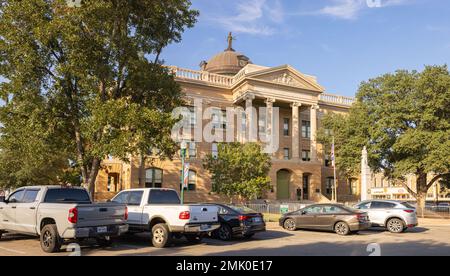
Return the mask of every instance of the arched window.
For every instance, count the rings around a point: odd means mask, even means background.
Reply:
[[[145,187],[148,188],[162,188],[163,180],[163,172],[161,169],[155,168],[151,168],[146,170],[146,176]]]

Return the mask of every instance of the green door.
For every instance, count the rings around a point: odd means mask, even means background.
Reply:
[[[290,183],[290,172],[285,170],[282,170],[277,173],[277,199],[279,200],[283,200],[290,199],[289,185]]]

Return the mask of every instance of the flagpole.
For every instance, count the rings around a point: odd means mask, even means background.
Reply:
[[[333,135],[332,149],[333,159],[333,163],[334,179],[333,196],[333,201],[337,203],[337,179],[336,166],[336,162],[335,145],[335,140]]]

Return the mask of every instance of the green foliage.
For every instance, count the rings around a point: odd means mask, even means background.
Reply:
[[[357,97],[358,102],[351,108],[349,116],[331,115],[324,119],[324,127],[332,129],[336,138],[337,166],[347,172],[355,174],[359,172],[361,151],[364,146],[368,148],[370,164],[375,171],[383,171],[387,176],[398,179],[408,174],[413,174],[417,176],[417,190],[413,194],[422,199],[431,185],[440,178],[446,176],[450,171],[450,75],[447,66],[427,66],[423,72],[398,71],[394,74],[387,74],[361,84]],[[427,184],[426,176],[429,172],[437,176]],[[321,138],[324,143],[330,142],[323,130]]]
[[[194,26],[198,12],[190,9],[191,3],[187,0],[110,0],[106,1],[84,0],[80,8],[70,8],[65,0],[0,0],[0,75],[8,81],[0,86],[1,97],[7,101],[2,110],[3,132],[16,139],[16,144],[2,138],[2,154],[10,153],[5,159],[23,155],[17,149],[29,148],[27,144],[35,144],[37,148],[34,153],[27,152],[31,159],[50,160],[49,164],[34,162],[28,170],[35,169],[39,171],[52,170],[59,175],[70,169],[68,159],[73,160],[83,179],[92,192],[101,162],[107,155],[113,155],[126,161],[129,154],[144,154],[155,148],[160,149],[161,157],[170,157],[177,148],[169,137],[171,128],[175,122],[170,116],[172,109],[182,104],[182,91],[168,70],[159,58],[162,50],[171,43],[179,42],[185,29]],[[64,165],[52,167],[52,159],[64,159]],[[17,159],[14,163],[21,164],[23,160]],[[12,178],[8,182],[17,182]],[[19,130],[24,125],[30,126]]]
[[[268,175],[271,165],[271,159],[269,155],[262,152],[262,148],[259,144],[253,143],[248,143],[244,144],[238,143],[223,143],[218,145],[218,155],[215,157],[210,154],[206,158],[204,166],[209,170],[212,175],[213,188],[214,192],[225,195],[231,198],[237,196],[246,199],[255,199],[262,196],[270,187],[270,179]]]

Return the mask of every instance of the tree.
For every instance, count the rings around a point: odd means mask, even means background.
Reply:
[[[416,190],[412,189],[405,184],[405,188],[417,199],[419,207],[424,208],[427,192],[430,187],[437,181],[450,175],[450,75],[447,66],[427,66],[423,72],[411,71],[398,71],[394,74],[388,74],[362,83],[357,94],[357,103],[352,107],[348,116],[334,115],[327,116],[323,121],[324,127],[331,129],[336,137],[336,145],[337,165],[340,169],[352,173],[356,173],[360,164],[361,149],[366,145],[369,153],[370,166],[376,171],[382,171],[389,177],[395,179],[403,179],[405,175],[412,174],[416,176]],[[324,130],[320,138],[327,144],[327,139],[323,138]],[[433,179],[427,179],[427,175],[433,175]]]
[[[271,165],[271,157],[267,154],[263,153],[262,148],[259,144],[253,143],[248,143],[244,144],[238,143],[222,143],[218,145],[218,153],[216,157],[210,154],[206,157],[204,167],[209,170],[212,176],[213,187],[213,191],[227,196],[231,199],[236,196],[247,200],[256,199],[262,196],[270,187],[270,179],[268,175]]]
[[[170,137],[170,131],[176,120],[171,117],[171,111],[182,104],[182,93],[169,70],[162,66],[160,54],[167,45],[181,41],[183,30],[194,26],[198,12],[190,9],[191,3],[187,0],[138,0],[134,1],[118,0],[99,1],[95,0],[83,0],[80,7],[70,7],[65,0],[0,0],[0,76],[8,80],[0,86],[1,97],[8,101],[2,108],[4,113],[15,113],[12,117],[2,121],[5,134],[11,131],[15,118],[24,118],[26,124],[31,123],[28,112],[43,112],[39,126],[47,133],[35,137],[36,143],[53,148],[56,152],[67,153],[80,172],[83,182],[93,195],[95,181],[103,159],[110,154],[127,162],[130,155],[147,153],[154,148],[160,149],[160,156],[172,156],[176,148]],[[32,129],[25,129],[19,136],[19,142],[33,136]],[[31,110],[25,110],[20,106],[29,105],[32,100],[35,104]]]

